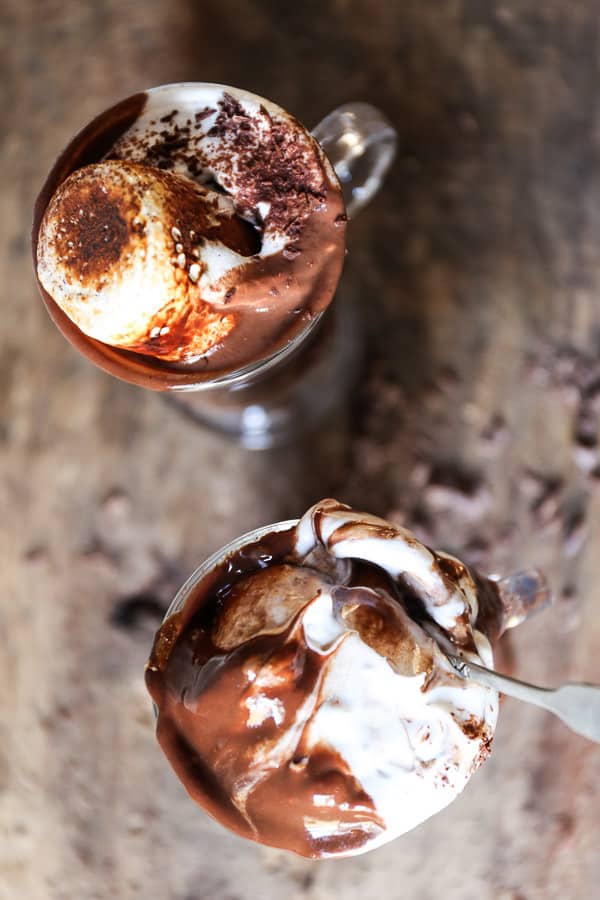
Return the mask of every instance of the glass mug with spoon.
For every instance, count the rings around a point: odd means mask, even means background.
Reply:
[[[168,393],[197,420],[232,435],[250,447],[266,447],[286,440],[324,416],[347,382],[357,336],[351,307],[330,307],[343,266],[347,215],[354,215],[377,191],[395,153],[396,133],[377,109],[363,102],[344,106],[329,114],[311,134],[293,116],[268,101],[244,91],[213,84],[185,83],[158,87],[132,96],[101,113],[70,142],[50,173],[35,205],[33,251],[39,287],[50,316],[70,342],[100,368],[130,383]]]
[[[146,684],[154,702],[159,744],[191,797],[213,818],[243,837],[315,859],[362,854],[404,834],[451,803],[491,752],[499,710],[499,692],[541,705],[559,715],[575,732],[600,742],[600,685],[572,684],[553,690],[534,687],[494,671],[494,650],[501,635],[547,607],[551,596],[544,576],[534,568],[504,577],[482,575],[443,551],[430,549],[403,527],[327,498],[314,505],[299,519],[275,523],[239,537],[205,561],[177,593],[156,636],[146,670]]]

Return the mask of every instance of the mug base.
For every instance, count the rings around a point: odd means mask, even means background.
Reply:
[[[356,303],[349,297],[338,296],[305,346],[261,376],[255,375],[245,383],[199,391],[167,394],[166,400],[194,422],[222,433],[250,450],[263,450],[288,444],[322,424],[346,403],[358,378],[362,346],[359,313]]]

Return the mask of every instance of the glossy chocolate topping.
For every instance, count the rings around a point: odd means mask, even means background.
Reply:
[[[49,312],[66,335],[98,365],[127,380],[155,389],[183,389],[235,373],[282,352],[330,303],[342,268],[346,219],[340,185],[319,145],[290,114],[254,95],[216,85],[189,85],[159,87],[106,111],[76,138],[53,169],[36,206],[32,243],[40,287]]]
[[[158,709],[157,740],[191,796],[217,820],[244,837],[314,858],[362,852],[405,831],[450,802],[489,752],[497,708],[495,692],[459,680],[422,624],[441,621],[430,613],[445,595],[451,617],[443,633],[466,658],[492,660],[486,638],[472,628],[477,615],[477,592],[468,570],[452,558],[431,553],[405,531],[332,501],[323,501],[307,513],[296,528],[268,532],[225,557],[198,581],[180,610],[167,618],[157,635],[146,672],[146,683]],[[371,557],[393,542],[399,547],[406,541],[407,553],[419,555],[410,573],[391,576],[387,565],[373,564]],[[494,629],[502,611],[499,599],[493,616],[493,585],[486,594],[487,612]],[[425,594],[423,560],[430,569]],[[357,554],[344,552],[352,544]]]

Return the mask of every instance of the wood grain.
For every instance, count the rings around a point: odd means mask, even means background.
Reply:
[[[600,878],[600,753],[543,713],[506,700],[491,759],[453,806],[391,846],[350,861],[314,864],[245,844],[209,822],[186,798],[156,746],[141,674],[157,618],[181,580],[208,553],[245,529],[300,513],[310,502],[329,494],[415,527],[424,538],[491,572],[538,564],[547,570],[556,593],[555,608],[509,636],[498,662],[525,677],[551,684],[565,678],[600,682],[600,465],[597,446],[600,403],[600,202],[598,8],[594,0],[551,2],[322,0],[290,6],[271,0],[43,2],[5,0],[0,15],[2,310],[0,325],[0,493],[3,590],[0,600],[0,897],[34,900],[153,897],[193,900],[407,898],[414,900],[523,900],[594,897]],[[337,424],[289,449],[252,455],[196,427],[156,396],[111,380],[76,355],[51,325],[33,288],[27,233],[35,194],[61,146],[91,115],[121,97],[153,84],[179,80],[217,81],[245,87],[280,103],[310,125],[343,100],[368,100],[381,106],[401,132],[401,151],[384,193],[352,224],[343,290],[361,301],[368,352],[363,384],[347,430]]]

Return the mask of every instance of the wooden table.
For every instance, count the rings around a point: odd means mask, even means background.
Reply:
[[[597,446],[600,403],[600,137],[597,3],[475,0],[322,0],[289,5],[273,0],[37,2],[6,0],[0,15],[2,117],[2,281],[0,427],[3,590],[0,599],[0,897],[26,900],[157,897],[178,900],[250,900],[266,898],[431,900],[591,898],[600,884],[600,751],[545,714],[510,701],[504,703],[492,757],[456,803],[420,828],[379,851],[348,861],[312,863],[244,843],[215,826],[187,799],[156,746],[142,672],[153,630],[176,585],[213,549],[250,527],[298,514],[320,496],[331,495],[411,525],[428,540],[491,572],[538,564],[547,570],[557,598],[553,609],[509,635],[497,665],[544,684],[577,678],[600,682],[600,465]],[[381,106],[402,134],[399,157],[382,196],[352,224],[343,288],[364,303],[368,354],[365,378],[347,431],[333,427],[285,450],[252,454],[194,426],[157,396],[114,381],[77,356],[52,326],[34,290],[28,244],[32,200],[56,154],[78,126],[114,100],[152,84],[179,80],[217,81],[242,86],[278,101],[310,125],[345,99],[368,100]]]

